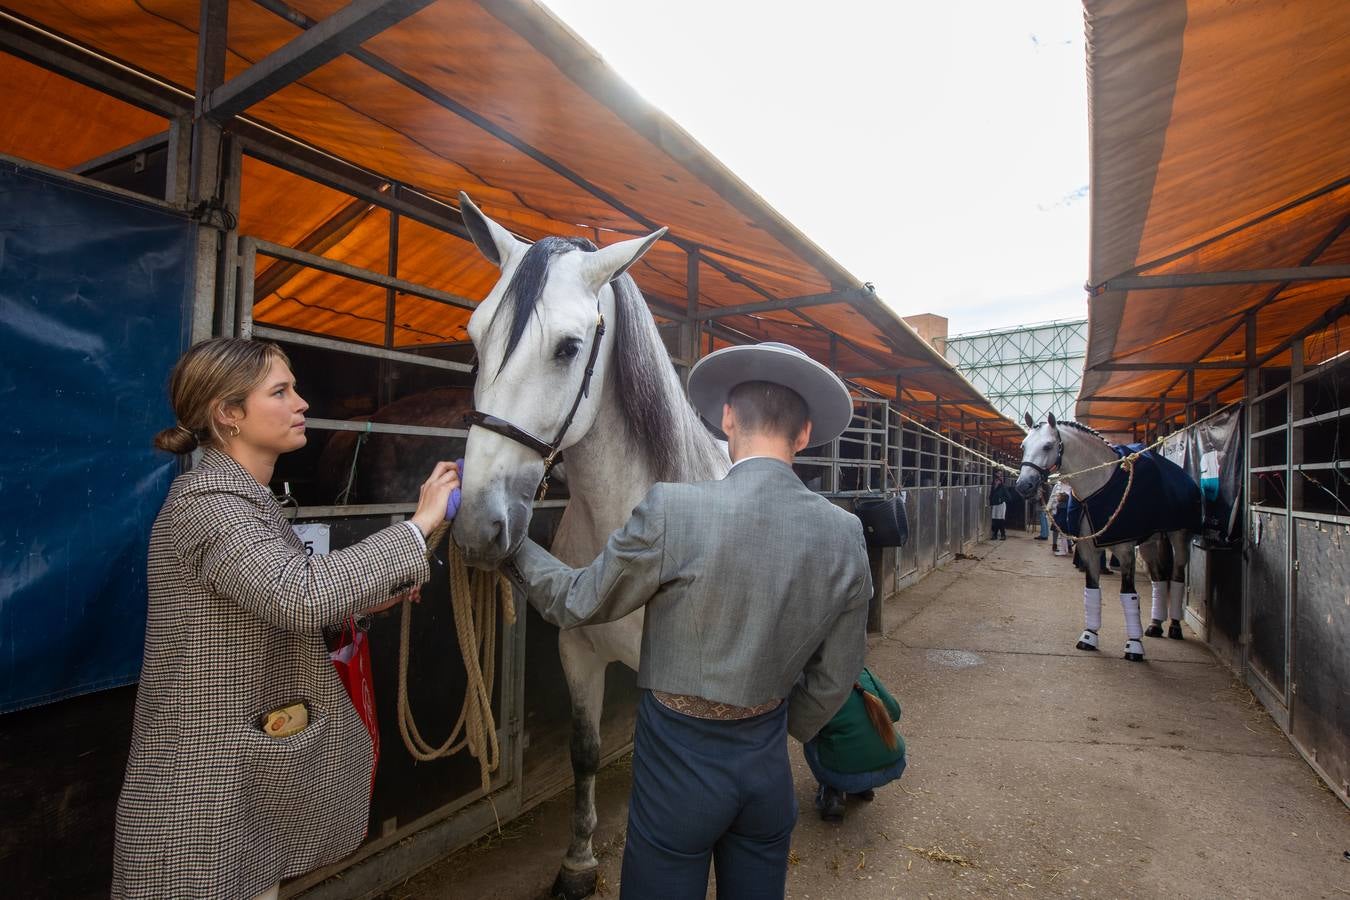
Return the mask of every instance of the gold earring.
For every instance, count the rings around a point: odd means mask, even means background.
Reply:
[[[231,437],[236,437],[240,434],[240,430],[237,424],[230,424],[231,432]]]

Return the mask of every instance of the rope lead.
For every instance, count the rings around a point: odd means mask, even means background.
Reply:
[[[459,548],[451,540],[448,581],[455,629],[466,675],[466,687],[463,703],[450,734],[440,746],[433,746],[423,737],[415,721],[408,697],[407,682],[409,667],[412,603],[403,604],[401,616],[397,698],[399,731],[407,750],[414,759],[424,762],[452,755],[466,748],[479,764],[481,785],[485,794],[490,792],[491,774],[500,767],[500,750],[496,725],[491,705],[495,677],[498,606],[506,628],[515,624],[514,592],[508,579],[498,571],[470,571]],[[427,538],[428,555],[448,530],[448,523],[442,523]]]

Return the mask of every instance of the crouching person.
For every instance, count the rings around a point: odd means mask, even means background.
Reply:
[[[816,805],[824,821],[840,822],[844,818],[846,796],[852,796],[870,803],[876,789],[900,778],[907,765],[905,743],[892,724],[902,715],[900,705],[868,669],[864,668],[842,708],[817,736],[803,745],[804,756],[818,783]]]

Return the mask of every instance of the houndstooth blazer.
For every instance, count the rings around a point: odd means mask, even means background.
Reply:
[[[148,568],[149,602],[143,666],[136,704],[130,755],[117,813],[113,897],[248,898],[278,882],[349,855],[364,838],[368,815],[372,746],[329,658],[320,628],[366,610],[428,577],[427,560],[416,536],[404,524],[387,528],[352,546],[324,556],[308,557],[271,493],[225,453],[206,451],[198,467],[175,480],[150,535]],[[310,725],[290,738],[274,739],[261,732],[260,719],[269,711],[298,701],[309,706]]]

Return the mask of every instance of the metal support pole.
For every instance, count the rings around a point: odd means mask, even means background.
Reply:
[[[228,0],[201,0],[196,85],[187,204],[195,210],[220,199],[220,174],[222,132],[220,126],[204,117],[203,99],[224,81],[228,11]],[[221,233],[213,228],[199,226],[194,256],[192,338],[194,343],[208,338],[219,325],[215,320],[221,251]]]
[[[1194,370],[1191,370],[1186,373],[1186,401],[1185,410],[1186,418],[1185,422],[1187,429],[1191,426],[1195,420],[1195,411],[1194,407],[1195,399],[1195,385]]]
[[[397,316],[398,291],[392,284],[386,287],[386,298],[383,345],[387,349],[393,349],[395,345],[395,327]],[[386,272],[392,280],[398,276],[398,253],[400,229],[400,215],[396,212],[391,210],[389,220],[387,262]],[[381,406],[393,402],[395,392],[393,382],[397,370],[386,360],[381,360],[379,367],[379,392]],[[397,198],[398,186],[393,184],[390,192]]]
[[[1300,380],[1304,372],[1305,341],[1301,339],[1292,344],[1288,386],[1286,393],[1287,411],[1286,444],[1286,531],[1284,629],[1284,701],[1287,710],[1294,687],[1293,655],[1294,649],[1293,641],[1296,624],[1296,600],[1298,588],[1297,554],[1298,538],[1294,513],[1303,508],[1305,479],[1300,470],[1304,457],[1303,429],[1295,427],[1294,423],[1303,418],[1305,410],[1304,395],[1304,383]]]
[[[691,369],[700,357],[702,324],[698,319],[700,287],[700,254],[697,246],[687,250],[686,302],[685,342],[681,349]]]
[[[1260,419],[1259,405],[1252,402],[1259,392],[1259,370],[1257,356],[1257,324],[1255,312],[1248,312],[1245,317],[1245,360],[1246,368],[1244,372],[1247,446],[1248,451],[1245,455],[1244,490],[1245,505],[1250,507],[1252,503],[1252,468],[1263,464],[1265,460],[1253,458],[1259,451],[1259,444],[1249,436],[1264,426]],[[1239,646],[1240,650],[1240,666],[1245,678],[1249,664],[1252,637],[1251,588],[1251,559],[1242,566],[1242,595]],[[1248,520],[1246,527],[1251,528]]]

